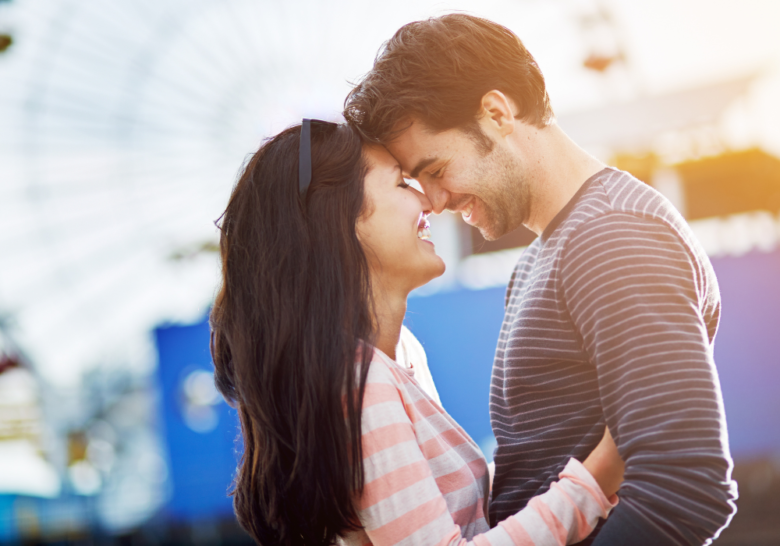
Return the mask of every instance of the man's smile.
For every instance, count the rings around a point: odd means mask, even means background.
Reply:
[[[460,213],[464,221],[472,226],[471,217],[475,207],[476,202],[476,198],[472,196],[464,196],[457,201],[448,203],[446,209],[456,213]]]

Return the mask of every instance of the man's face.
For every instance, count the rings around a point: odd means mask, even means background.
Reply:
[[[435,133],[427,129],[420,122],[415,122],[386,147],[401,165],[405,176],[418,180],[437,214],[445,209],[461,213],[465,222],[478,228],[486,240],[494,240],[515,229],[527,220],[530,203],[530,196],[521,163],[510,151],[505,140],[484,134],[493,144],[491,151],[487,151],[478,143],[476,138],[465,131],[457,128]]]

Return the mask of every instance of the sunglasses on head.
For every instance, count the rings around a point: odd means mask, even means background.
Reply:
[[[299,192],[302,198],[305,196],[311,182],[312,174],[311,141],[311,124],[313,123],[334,128],[338,127],[338,124],[331,122],[321,120],[304,118],[301,125],[299,151]]]

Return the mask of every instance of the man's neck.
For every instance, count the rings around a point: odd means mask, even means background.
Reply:
[[[524,225],[540,236],[549,224],[574,196],[586,180],[607,166],[581,148],[564,133],[557,125],[553,124],[539,132],[539,156],[533,172],[532,205],[529,218]]]
[[[377,323],[376,327],[377,335],[375,346],[392,359],[396,358],[395,350],[399,340],[404,317],[406,312],[408,292],[403,290],[388,288],[380,282],[373,281],[374,309]]]

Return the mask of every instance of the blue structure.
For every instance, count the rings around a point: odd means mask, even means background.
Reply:
[[[713,259],[723,299],[723,315],[716,341],[716,361],[721,380],[733,455],[744,459],[780,453],[780,395],[780,254],[780,250],[770,253],[752,253],[744,256]],[[181,382],[194,369],[211,370],[208,342],[208,326],[206,320],[193,326],[171,326],[156,330],[159,355],[159,376],[163,391],[162,403],[164,431],[170,458],[172,493],[166,512],[174,519],[191,520],[229,516],[233,512],[227,492],[234,475],[239,449],[236,444],[238,426],[235,412],[223,402],[214,407],[218,417],[218,426],[210,432],[196,432],[187,425],[182,414]],[[462,290],[409,299],[406,323],[426,348],[430,367],[445,407],[473,438],[484,447],[492,435],[488,412],[488,398],[491,370],[496,343],[503,316],[504,288],[494,288],[480,291]]]
[[[719,283],[722,300],[722,317],[715,343],[715,358],[721,381],[729,431],[730,443],[734,457],[750,458],[780,454],[780,248],[770,253],[752,252],[743,256],[712,259]]]
[[[236,411],[221,400],[208,410],[213,411],[216,420],[212,429],[194,430],[185,419],[185,396],[183,392],[184,381],[194,371],[213,372],[209,349],[209,327],[206,319],[196,325],[162,327],[154,330],[159,358],[158,375],[162,395],[160,404],[162,429],[168,452],[170,495],[164,515],[174,521],[194,521],[233,516],[232,501],[228,494],[240,454],[240,447],[236,443],[239,433]]]

